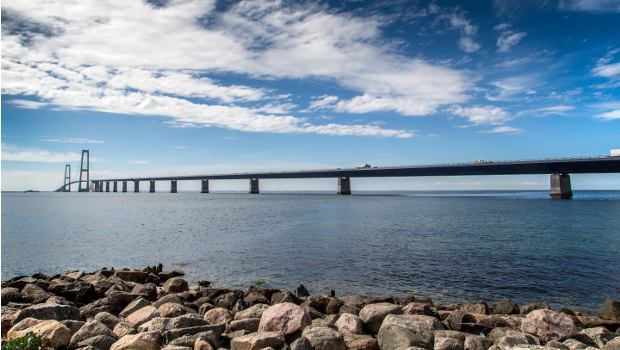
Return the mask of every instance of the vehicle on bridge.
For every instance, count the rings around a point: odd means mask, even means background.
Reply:
[[[611,149],[610,152],[610,156],[613,157],[620,157],[620,149]]]
[[[369,169],[373,167],[369,164],[365,163],[365,164],[360,165],[355,168],[357,169]]]

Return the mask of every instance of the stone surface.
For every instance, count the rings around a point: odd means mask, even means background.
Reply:
[[[207,341],[202,339],[198,339],[195,343],[193,349],[196,350],[214,350],[213,346]]]
[[[410,302],[402,308],[403,310],[403,314],[408,315],[433,315],[433,311],[430,304],[426,303],[414,302]]]
[[[434,335],[430,325],[413,320],[405,315],[387,315],[384,320],[377,335],[378,344],[382,350],[398,350],[413,346],[428,349],[433,349],[434,343]]]
[[[51,319],[59,321],[70,319],[76,320],[80,320],[80,310],[72,306],[46,303],[44,304],[38,304],[22,309],[15,318],[15,322],[18,322],[25,318],[30,317],[42,320],[49,320]]]
[[[207,324],[216,325],[225,324],[229,323],[232,319],[232,315],[230,311],[225,308],[217,307],[208,311],[204,314],[203,319]]]
[[[529,333],[537,336],[541,341],[546,342],[552,340],[561,340],[572,336],[577,333],[577,328],[573,319],[567,315],[550,310],[536,310],[529,313],[522,322],[521,329],[524,333]]]
[[[94,319],[102,323],[108,327],[109,329],[113,329],[120,320],[119,318],[112,314],[107,312],[102,312],[95,315]]]
[[[241,330],[245,330],[251,333],[258,331],[258,329],[260,322],[260,318],[246,318],[248,319],[237,320],[231,321],[227,328],[227,332],[232,332]]]
[[[235,313],[234,318],[236,320],[238,320],[250,318],[261,318],[264,311],[268,309],[270,305],[262,304],[256,304],[244,310]]]
[[[71,330],[56,320],[46,320],[37,323],[30,327],[22,330],[9,330],[7,337],[10,340],[25,336],[27,333],[32,332],[47,340],[50,346],[56,349],[59,348],[64,348],[69,345],[71,337]]]
[[[523,314],[527,314],[531,312],[532,311],[542,309],[550,309],[549,303],[546,301],[538,301],[533,303],[522,305],[520,308],[520,313]]]
[[[376,338],[372,336],[363,334],[350,334],[343,336],[345,343],[348,349],[355,350],[379,350],[379,346]]]
[[[166,303],[158,307],[159,313],[161,317],[173,318],[179,316],[190,313],[197,313],[192,309],[181,304],[173,303]]]
[[[481,314],[485,315],[489,314],[489,308],[487,303],[483,301],[479,301],[471,304],[464,305],[461,309],[462,311],[475,314]]]
[[[119,313],[119,317],[126,317],[130,315],[132,313],[142,308],[151,304],[149,301],[144,298],[140,297],[138,297],[132,301]]]
[[[444,325],[440,322],[440,320],[432,316],[422,315],[405,315],[409,318],[418,322],[426,324],[434,330],[441,330],[445,329]]]
[[[507,314],[505,315],[514,314],[518,314],[520,311],[519,305],[511,299],[507,298],[503,298],[505,299],[500,300],[494,308],[493,311],[494,314]]]
[[[20,293],[21,300],[30,303],[36,304],[44,302],[52,295],[46,291],[42,288],[34,284],[26,284],[23,288]]]
[[[96,348],[100,350],[108,350],[118,339],[108,336],[104,335],[97,335],[99,336],[92,337],[84,340],[78,343],[77,346],[79,348],[91,346]]]
[[[308,327],[302,331],[302,337],[307,339],[311,345],[314,350],[346,350],[347,348],[342,335],[335,330],[331,328],[327,327]]]
[[[137,327],[146,322],[154,318],[160,316],[158,311],[154,306],[148,305],[136,311],[127,316],[127,320],[132,326]]]
[[[598,316],[603,319],[609,320],[620,321],[620,301],[610,299],[606,299],[598,310]]]
[[[352,314],[344,313],[340,315],[340,316],[336,322],[335,325],[339,332],[343,335],[359,334],[363,334],[363,324],[361,320],[356,316]]]
[[[290,345],[290,350],[313,350],[312,346],[309,341],[305,338],[304,337],[300,337],[293,341]]]
[[[123,336],[136,333],[136,331],[132,324],[124,320],[116,324],[116,325],[113,330],[113,333],[119,338],[123,337]]]
[[[600,327],[589,328],[581,330],[579,334],[587,336],[597,347],[601,347],[611,340],[618,336],[617,334],[611,332],[604,327],[600,326]]]
[[[620,336],[611,340],[604,345],[601,349],[602,350],[620,350]]]
[[[379,330],[384,319],[388,315],[397,315],[403,312],[401,307],[397,305],[389,303],[377,303],[373,304],[369,304],[363,307],[359,314],[359,318],[369,330],[373,333],[377,333]]]
[[[266,332],[275,332],[285,336],[302,330],[312,322],[309,312],[304,308],[291,303],[281,303],[272,306],[263,312],[259,326],[259,331]]]
[[[258,332],[250,334],[244,336],[236,337],[231,341],[231,346],[230,350],[258,350],[263,349],[269,347],[276,349],[280,349],[284,344],[284,338],[282,335],[275,332]]]
[[[161,342],[161,334],[158,332],[147,332],[143,333],[135,334],[131,335],[127,335],[123,337],[118,340],[111,346],[110,350],[159,350]]]
[[[1,305],[4,306],[8,304],[10,302],[17,302],[21,301],[20,290],[16,288],[12,287],[4,287],[2,288],[1,289]]]
[[[70,344],[75,347],[79,343],[86,339],[101,335],[109,336],[116,339],[116,336],[111,329],[110,329],[104,324],[96,320],[92,319],[84,324],[79,330],[72,335],[71,339]]]
[[[456,338],[444,337],[435,337],[433,349],[436,350],[464,350],[464,340]]]
[[[464,350],[486,350],[493,345],[493,341],[486,337],[478,335],[469,335],[465,337],[464,344]]]
[[[174,278],[169,279],[164,283],[163,288],[162,288],[164,292],[169,294],[172,293],[178,293],[182,292],[187,291],[189,290],[188,283],[183,279],[178,277],[174,277]]]

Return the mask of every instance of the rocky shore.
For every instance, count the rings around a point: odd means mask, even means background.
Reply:
[[[475,301],[469,304],[439,305],[427,297],[409,296],[400,301],[390,297],[370,299],[355,295],[339,296],[333,291],[328,295],[311,295],[302,284],[294,292],[252,285],[247,291],[212,288],[207,280],[188,284],[180,270],[165,272],[160,265],[142,270],[104,269],[90,273],[76,271],[61,275],[49,276],[39,273],[29,277],[18,277],[2,282],[2,342],[22,337],[31,332],[45,339],[50,346],[60,349],[107,350],[136,349],[255,350],[264,349],[317,350],[398,350],[439,349],[443,350],[590,349],[620,350],[620,302],[606,299],[594,317],[566,309],[551,310],[545,301],[520,306],[510,299],[503,299],[491,306],[484,301]]]

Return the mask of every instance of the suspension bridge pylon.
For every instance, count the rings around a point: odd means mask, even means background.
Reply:
[[[89,192],[90,178],[90,169],[89,150],[82,150],[80,172],[78,186],[78,192]],[[84,173],[86,173],[85,176],[85,181],[84,178]]]
[[[71,190],[71,181],[70,176],[71,172],[71,168],[70,164],[66,164],[65,169],[64,179],[63,192],[70,192]]]

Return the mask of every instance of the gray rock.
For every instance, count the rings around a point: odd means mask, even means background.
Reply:
[[[379,346],[376,338],[370,335],[362,334],[351,334],[343,336],[346,345],[348,349],[355,350],[379,350]]]
[[[359,334],[363,334],[363,324],[361,320],[355,315],[346,313],[342,313],[336,322],[335,325],[338,330],[342,335]]]
[[[523,314],[527,314],[531,312],[532,311],[542,309],[550,309],[549,303],[546,301],[537,301],[537,302],[524,305],[520,307],[520,313]]]
[[[409,303],[403,307],[403,314],[408,315],[426,315],[431,316],[434,314],[431,304],[425,303],[415,302],[411,302]]]
[[[404,315],[387,315],[383,321],[377,336],[379,347],[383,350],[398,350],[413,346],[424,348],[429,350],[433,349],[434,343],[434,335],[431,327],[427,324],[415,321]]]
[[[52,295],[40,287],[34,284],[26,284],[20,292],[20,296],[23,301],[36,304],[44,302]]]
[[[102,323],[108,327],[109,329],[113,329],[120,320],[119,318],[112,314],[107,312],[102,312],[95,315],[94,319]]]
[[[86,339],[78,343],[77,346],[79,348],[91,346],[96,348],[100,350],[107,350],[115,343],[117,339],[109,336],[103,335],[99,335],[91,338]]]
[[[603,319],[609,320],[620,321],[620,301],[610,299],[606,299],[598,310],[598,316]]]
[[[290,344],[290,350],[313,350],[311,343],[305,338],[304,337],[300,337],[294,341]]]
[[[282,335],[275,332],[258,332],[250,334],[243,336],[234,338],[231,342],[231,346],[230,350],[260,350],[269,347],[276,349],[280,349],[284,344],[284,338]]]
[[[441,330],[445,329],[444,325],[440,322],[440,320],[432,316],[422,315],[407,315],[407,317],[415,321],[426,324],[432,328],[430,329],[437,330]]]
[[[402,314],[402,308],[398,305],[387,303],[376,303],[374,304],[369,304],[363,307],[359,314],[360,319],[371,332],[376,333],[378,332],[385,317],[389,315],[395,315]]]
[[[482,314],[486,315],[489,314],[489,308],[486,302],[482,301],[481,301],[470,304],[464,305],[461,309],[462,311],[475,314]]]
[[[227,328],[227,332],[232,332],[240,330],[247,330],[249,334],[257,331],[260,323],[260,318],[245,318],[247,319],[235,320],[230,323]]]
[[[464,343],[464,350],[486,350],[490,348],[493,344],[492,340],[483,336],[475,335],[466,335]]]
[[[434,345],[433,349],[436,350],[463,350],[464,348],[464,340],[459,339],[455,338],[441,337],[435,337],[434,341]]]
[[[496,304],[493,310],[494,315],[495,314],[507,314],[505,315],[514,314],[518,314],[520,311],[519,305],[511,299],[507,298],[503,298],[505,299],[500,300],[497,305]]]
[[[577,333],[577,328],[574,320],[567,315],[550,310],[536,310],[529,313],[522,322],[521,329],[524,333],[528,333],[536,335],[541,341],[546,342],[552,340],[562,340],[571,337]]]
[[[119,338],[121,338],[126,335],[135,334],[136,332],[135,328],[128,322],[123,320],[116,324],[116,325],[113,330],[113,333]]]
[[[10,302],[17,302],[21,301],[21,298],[19,289],[12,287],[4,287],[2,288],[1,289],[1,305],[4,306],[8,304]]]
[[[269,308],[269,305],[263,304],[256,304],[244,310],[238,312],[234,314],[234,319],[237,320],[252,318],[256,318],[260,319],[262,316],[263,312]]]
[[[197,340],[206,340],[211,344],[215,344],[219,345],[220,343],[219,337],[212,331],[207,331],[203,332],[199,332],[194,334],[188,334],[178,337],[173,340],[169,341],[168,345],[182,346],[193,347]]]
[[[554,340],[547,342],[545,345],[546,347],[551,348],[565,350],[569,350],[568,346],[567,346],[560,342],[555,340]]]
[[[185,315],[172,318],[167,322],[166,329],[172,329],[192,327],[199,326],[208,325],[205,321],[197,315]]]
[[[209,333],[213,335],[213,339],[217,339],[219,343],[219,338],[223,332],[223,326],[219,325],[216,326],[212,325],[208,325],[204,326],[199,326],[180,328],[166,330],[163,334],[163,336],[166,342],[170,342],[175,339],[184,336],[192,336],[190,335]]]
[[[164,292],[168,294],[173,293],[178,293],[186,291],[190,290],[189,289],[188,284],[184,279],[177,277],[173,277],[175,278],[168,279],[164,284],[162,288]]]
[[[150,302],[142,297],[138,297],[128,304],[119,314],[119,316],[123,318],[128,316],[132,313],[142,308],[151,304]]]
[[[64,320],[60,322],[70,329],[72,335],[80,329],[85,323],[86,322],[74,320]]]
[[[620,350],[620,337],[616,337],[605,344],[601,349],[602,350]]]
[[[225,308],[217,307],[208,311],[204,314],[203,319],[208,324],[216,325],[221,324],[225,325],[229,323],[232,319],[232,315],[230,311]]]
[[[596,346],[596,347],[600,348],[608,342],[618,336],[616,334],[611,332],[604,327],[600,326],[601,327],[590,328],[584,329],[578,333],[587,336]]]
[[[96,336],[103,335],[116,339],[116,335],[107,326],[100,322],[93,319],[88,321],[76,332],[72,335],[70,344],[74,347],[84,340],[91,338]]]
[[[307,339],[311,345],[314,350],[346,350],[347,347],[341,334],[335,330],[331,328],[327,327],[307,327],[302,333],[302,337]]]
[[[22,309],[17,315],[14,321],[16,323],[28,317],[43,320],[56,320],[60,321],[65,320],[80,320],[80,310],[75,307],[66,305],[50,304],[44,303],[46,304],[38,304]]]
[[[147,332],[143,333],[135,334],[131,335],[127,335],[123,337],[118,340],[111,346],[110,350],[159,350],[161,342],[161,336],[159,332]]]
[[[302,330],[312,322],[308,311],[304,308],[291,303],[282,303],[271,306],[263,312],[259,326],[259,332],[275,332],[285,336]]]

